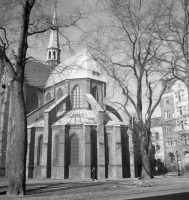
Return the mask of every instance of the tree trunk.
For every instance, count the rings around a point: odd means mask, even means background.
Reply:
[[[153,176],[151,174],[151,167],[150,162],[149,151],[148,140],[144,135],[144,133],[142,137],[141,135],[141,148],[140,146],[141,150],[142,164],[142,169],[140,179],[146,179],[153,178]]]
[[[25,106],[23,90],[23,82],[20,80],[16,80],[14,79],[12,83],[11,97],[12,99],[13,105],[11,105],[14,110],[13,116],[14,122],[14,132],[11,136],[11,141],[9,149],[10,151],[10,159],[8,177],[9,175],[9,185],[7,193],[9,195],[24,195],[25,193],[25,168],[26,164],[27,138],[27,126],[26,119]]]

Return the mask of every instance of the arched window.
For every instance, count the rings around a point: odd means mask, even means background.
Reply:
[[[51,59],[51,52],[49,50],[49,59]]]
[[[54,165],[58,165],[59,163],[59,137],[57,134],[54,139]]]
[[[43,141],[43,136],[41,136],[43,135],[39,136],[38,140],[37,153],[37,165],[41,165],[42,163],[42,155]]]
[[[50,101],[51,99],[51,95],[49,91],[46,96],[46,102]]]
[[[187,163],[189,163],[189,152],[185,152],[184,157],[184,161],[185,165]]]
[[[94,98],[95,98],[98,103],[99,99],[98,94],[97,86],[94,86],[92,89],[92,94]]]
[[[60,87],[57,92],[57,99],[60,99],[63,95],[63,91]]]
[[[81,108],[82,106],[81,91],[80,87],[77,85],[76,85],[73,90],[73,95],[72,93],[73,97],[73,108]]]
[[[74,134],[71,139],[71,163],[72,165],[77,164],[79,164],[79,139],[77,135],[75,134]]]
[[[169,155],[170,163],[174,163],[175,162],[175,158],[174,154],[170,152]]]
[[[56,58],[56,53],[57,52],[53,51],[53,56],[55,60]]]

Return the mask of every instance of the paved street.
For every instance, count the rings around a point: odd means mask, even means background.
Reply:
[[[36,200],[46,200],[79,199],[98,199],[102,200],[125,199],[132,199],[151,200],[149,199],[158,200],[162,200],[166,199],[173,200],[189,200],[189,178],[179,177],[155,177],[157,178],[150,180],[145,181],[152,185],[151,187],[147,187],[135,186],[132,179],[116,180],[90,181],[81,181],[59,180],[53,180],[49,179],[41,180],[27,180],[27,189],[26,196],[22,197],[7,197],[5,194],[7,189],[8,181],[2,178],[0,180],[0,199],[7,200],[19,199]]]

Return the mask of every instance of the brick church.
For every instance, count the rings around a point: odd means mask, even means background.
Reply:
[[[26,64],[24,90],[27,115],[27,122],[28,146],[26,166],[26,174],[27,178],[42,178],[65,179],[91,179],[92,175],[92,168],[95,168],[95,179],[114,178],[127,178],[133,176],[134,172],[134,168],[132,150],[132,138],[128,134],[128,121],[126,116],[111,103],[106,96],[106,78],[96,63],[91,57],[88,51],[84,50],[73,56],[62,63],[60,61],[60,52],[59,39],[58,30],[51,30],[49,42],[47,50],[47,65],[32,61]],[[1,152],[0,163],[0,170],[2,175],[6,173],[6,149],[8,146],[9,135],[7,125],[9,110],[9,91],[7,86],[5,94],[0,103],[1,119],[0,133],[2,141],[0,148]],[[56,13],[54,16],[54,25],[56,25]]]

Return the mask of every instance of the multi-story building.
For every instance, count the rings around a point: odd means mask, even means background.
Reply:
[[[184,172],[189,172],[189,126],[188,121],[189,123],[188,98],[188,90],[186,84],[180,80],[175,80],[170,82],[165,93],[162,98],[161,105],[161,116],[163,131],[164,138],[165,156],[165,164],[169,171],[173,171],[180,170]]]
[[[165,171],[165,167],[164,162],[165,162],[164,155],[164,139],[162,126],[161,117],[156,117],[158,118],[152,118],[151,125],[152,138],[152,142],[154,149],[154,170],[155,174],[161,174]]]

